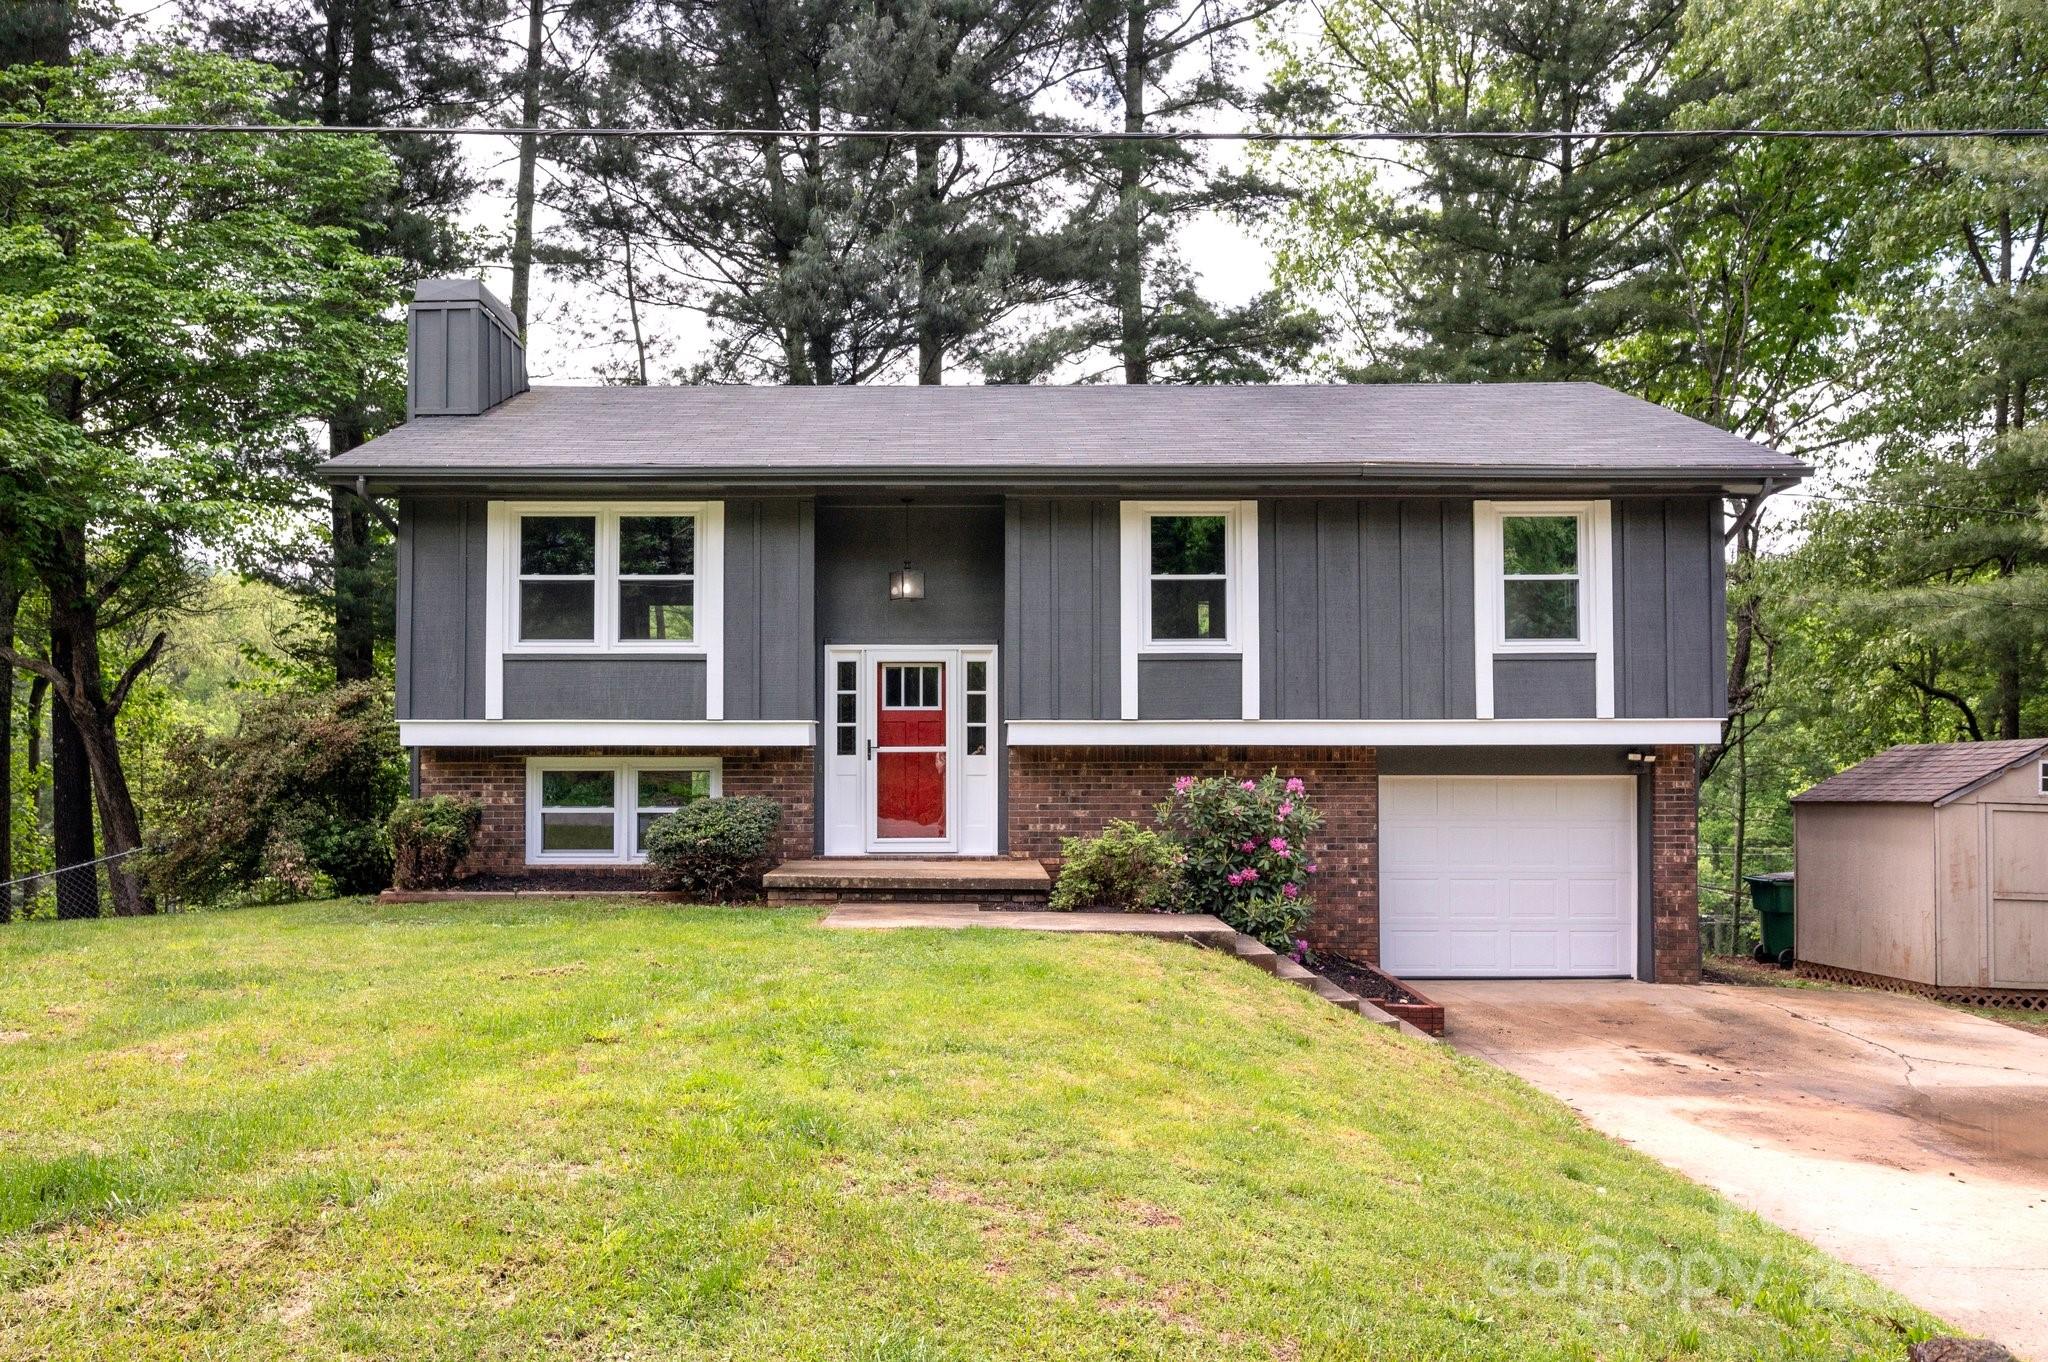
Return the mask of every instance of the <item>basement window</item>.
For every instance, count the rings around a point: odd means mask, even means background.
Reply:
[[[644,837],[656,819],[721,792],[721,760],[715,757],[670,757],[641,759],[536,757],[527,761],[526,861],[530,864],[580,864],[637,863],[645,860]]]

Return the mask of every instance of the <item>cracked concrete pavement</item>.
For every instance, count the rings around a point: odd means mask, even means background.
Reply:
[[[2048,1362],[2048,1039],[1914,998],[1873,992],[1729,986],[1672,987],[1620,981],[1435,981],[1422,986],[1448,1009],[1450,1044],[1499,1064],[1572,1105],[1591,1123],[1817,1245],[1970,1333],[1998,1340],[2022,1357]]]

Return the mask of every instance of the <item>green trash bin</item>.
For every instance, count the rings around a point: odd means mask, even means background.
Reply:
[[[1760,918],[1761,940],[1753,954],[1759,962],[1774,962],[1788,967],[1794,963],[1794,874],[1789,872],[1744,876]]]

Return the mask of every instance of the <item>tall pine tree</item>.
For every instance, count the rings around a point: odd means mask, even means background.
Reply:
[[[329,125],[416,127],[458,120],[491,102],[498,92],[499,39],[505,0],[457,0],[429,5],[412,0],[190,0],[187,11],[212,49],[278,66],[297,79],[276,101],[280,117]],[[384,140],[400,172],[393,188],[354,223],[361,248],[399,263],[399,283],[465,268],[473,255],[456,224],[478,182],[452,139],[422,135]],[[313,584],[293,575],[304,548],[296,544],[272,567],[290,586],[324,591],[333,619],[332,664],[337,682],[369,679],[375,672],[377,643],[391,633],[394,581],[389,542],[370,507],[347,488],[325,492],[330,548]],[[356,395],[327,413],[327,456],[342,454],[403,420],[403,377],[395,367],[364,368]]]
[[[1366,152],[1330,147],[1294,153],[1287,164],[1311,186],[1283,235],[1282,276],[1308,296],[1334,294],[1361,324],[1357,354],[1361,373],[1460,380],[1616,378],[1619,344],[1668,319],[1673,265],[1655,230],[1660,218],[1694,191],[1722,153],[1716,143],[1686,140],[1631,141],[1603,131],[1673,127],[1676,111],[1711,91],[1710,81],[1672,75],[1685,0],[1414,0],[1337,0],[1319,37],[1294,52],[1282,72],[1285,101],[1297,115],[1335,124],[1450,132],[1559,131],[1573,135],[1542,141],[1440,141]]]

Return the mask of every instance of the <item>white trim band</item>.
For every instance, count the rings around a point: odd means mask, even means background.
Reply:
[[[1709,745],[1720,742],[1724,721],[1714,718],[1666,719],[1578,719],[1502,720],[1150,720],[1010,720],[1005,729],[1008,746],[1356,746],[1363,747]]]
[[[711,721],[416,720],[399,722],[400,744],[408,748],[453,747],[524,747],[547,748],[610,747],[724,748],[729,747],[809,747],[815,743],[816,725],[811,721]]]

